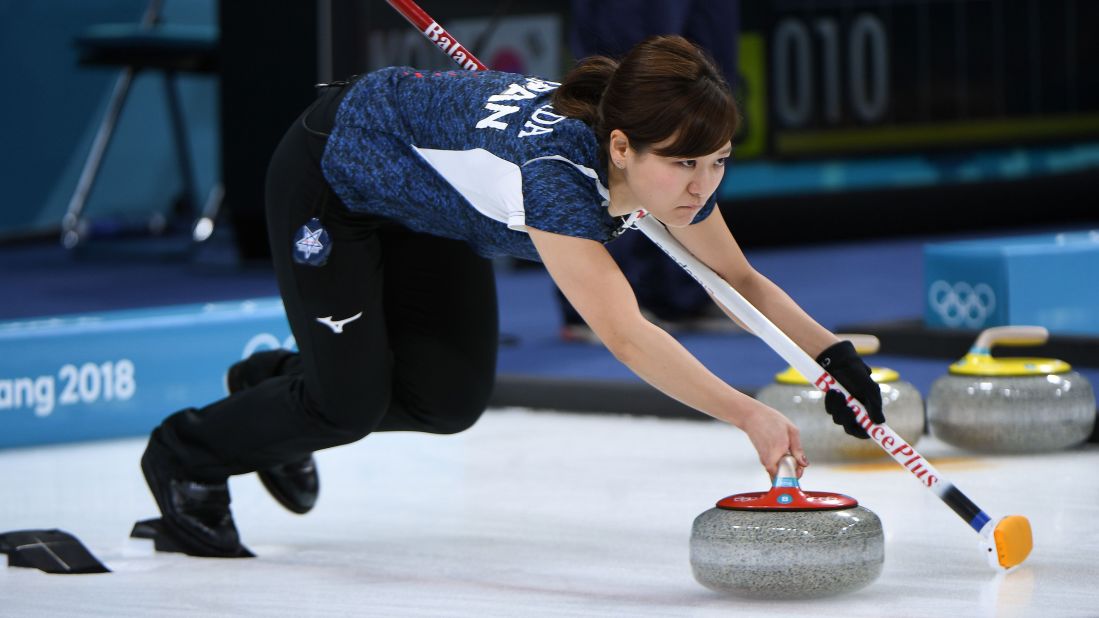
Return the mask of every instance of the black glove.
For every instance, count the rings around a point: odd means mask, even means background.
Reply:
[[[882,399],[879,385],[870,378],[871,370],[863,361],[850,341],[842,341],[824,350],[816,360],[835,380],[857,400],[866,406],[869,417],[876,424],[885,423],[885,418],[882,412]],[[847,434],[862,439],[870,438],[865,430],[857,423],[855,415],[847,405],[846,399],[839,391],[831,390],[825,394],[825,408],[835,424],[842,426]]]

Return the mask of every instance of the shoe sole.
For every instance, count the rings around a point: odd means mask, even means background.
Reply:
[[[232,558],[252,558],[256,555],[241,544],[237,553],[230,555],[222,555],[212,556],[203,552],[198,552],[188,544],[180,540],[177,533],[169,531],[167,522],[162,518],[153,518],[136,522],[131,531],[130,537],[136,539],[143,539],[152,541],[156,551],[166,553],[181,553],[192,556],[201,557]]]

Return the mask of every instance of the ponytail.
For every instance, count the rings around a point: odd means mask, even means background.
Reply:
[[[615,129],[623,130],[635,150],[643,151],[674,136],[674,140],[653,152],[661,156],[690,158],[710,154],[730,142],[740,121],[739,111],[722,74],[705,52],[680,36],[655,36],[641,42],[618,61],[604,56],[594,56],[580,61],[565,77],[553,96],[553,107],[557,113],[581,120],[591,127],[600,146],[600,157],[605,156],[610,132]]]
[[[555,112],[570,117],[579,119],[595,129],[598,135],[600,122],[600,104],[603,94],[618,66],[617,60],[604,56],[592,56],[582,60],[573,67],[564,78],[561,85],[554,92],[552,102]]]

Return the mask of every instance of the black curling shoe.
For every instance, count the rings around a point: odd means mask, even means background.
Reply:
[[[268,492],[285,508],[297,514],[304,514],[310,511],[316,503],[319,492],[319,478],[314,458],[309,454],[300,460],[275,466],[257,471],[257,475]],[[255,353],[247,359],[239,361],[231,366],[226,373],[226,388],[231,395],[251,387],[268,378],[277,375],[282,365],[292,353],[283,350],[274,350]]]
[[[305,459],[264,469],[257,472],[260,480],[271,495],[285,508],[297,514],[305,514],[314,507],[319,491],[319,482],[314,459],[310,454]]]
[[[193,556],[214,557],[249,557],[253,555],[242,545],[229,507],[230,499],[227,483],[207,483],[179,478],[167,464],[154,445],[150,443],[141,460],[142,471],[162,515],[158,533],[170,537],[171,551],[179,551]]]

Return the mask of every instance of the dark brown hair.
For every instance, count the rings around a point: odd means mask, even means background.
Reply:
[[[675,135],[674,143],[653,152],[662,156],[691,158],[713,153],[730,141],[740,121],[740,115],[732,95],[720,72],[707,54],[681,36],[655,36],[642,41],[618,61],[604,56],[594,56],[582,60],[567,74],[553,96],[553,107],[558,113],[584,121],[593,129],[600,146],[600,156],[605,157],[610,132],[618,128],[628,136],[632,148],[641,152]]]

